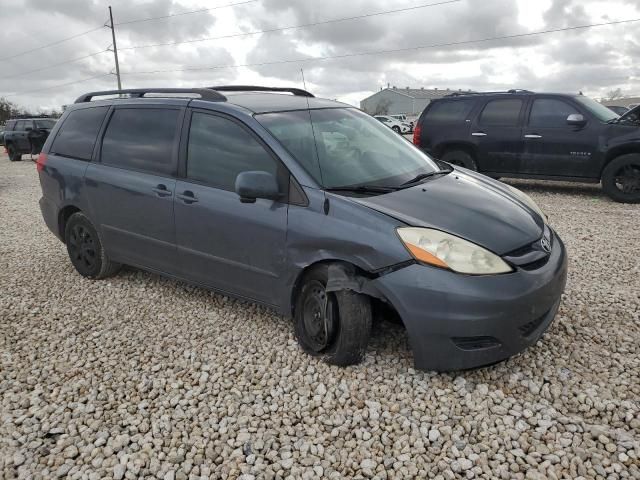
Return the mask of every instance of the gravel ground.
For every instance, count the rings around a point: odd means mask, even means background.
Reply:
[[[558,317],[541,342],[518,357],[489,368],[455,374],[414,371],[404,329],[388,322],[376,325],[365,363],[351,368],[330,367],[302,353],[296,344],[290,323],[267,310],[129,268],[106,281],[87,281],[74,272],[62,244],[47,231],[37,206],[40,190],[34,165],[27,160],[12,165],[5,156],[0,157],[0,478],[136,479],[257,478],[505,478],[640,478],[640,289],[638,245],[640,206],[615,204],[604,197],[596,186],[512,182],[536,198],[567,244],[571,260],[567,290]]]

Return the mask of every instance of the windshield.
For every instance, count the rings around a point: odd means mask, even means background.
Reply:
[[[614,112],[607,107],[601,104],[590,98],[580,95],[574,97],[574,99],[586,108],[590,112],[599,120],[603,122],[608,122],[612,120],[616,119],[620,116]]]
[[[434,161],[408,141],[372,117],[356,109],[341,108],[272,113],[256,115],[256,119],[271,132],[274,136],[313,177],[320,184],[326,188],[335,188],[368,185],[397,187],[421,174],[437,171],[438,167]]]
[[[45,119],[43,120],[35,120],[35,127],[41,129],[52,129],[56,122],[56,120],[49,119]]]

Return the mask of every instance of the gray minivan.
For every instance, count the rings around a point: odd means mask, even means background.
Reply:
[[[418,369],[455,370],[491,364],[515,354],[536,342],[554,319],[566,281],[567,261],[564,245],[534,202],[520,191],[472,171],[433,159],[371,117],[348,105],[318,98],[301,89],[226,86],[197,89],[141,89],[88,93],[67,109],[50,135],[37,162],[43,195],[39,203],[47,226],[65,244],[72,263],[81,275],[95,280],[114,274],[123,263],[270,306],[294,320],[296,337],[304,350],[338,366],[358,363],[365,355],[375,309],[395,312],[406,327]]]

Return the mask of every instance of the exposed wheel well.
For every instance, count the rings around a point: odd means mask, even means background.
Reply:
[[[59,212],[58,219],[58,227],[60,236],[64,243],[66,225],[68,220],[73,214],[81,211],[80,209],[74,206],[66,206]]]
[[[292,318],[295,314],[295,305],[297,297],[303,282],[304,278],[308,272],[321,265],[340,264],[351,266],[355,268],[358,273],[369,278],[371,274],[349,262],[335,259],[327,259],[318,261],[307,266],[301,271],[299,273],[293,285],[290,301],[290,310]]]
[[[602,177],[604,170],[608,165],[612,161],[617,158],[623,155],[635,153],[640,155],[640,145],[625,145],[616,148],[607,153],[604,163],[600,172],[600,177]]]

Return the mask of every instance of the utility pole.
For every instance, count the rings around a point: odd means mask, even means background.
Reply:
[[[118,57],[116,39],[115,32],[115,28],[113,19],[112,8],[113,7],[109,6],[110,24],[112,35],[113,50],[115,59],[115,64],[116,74],[117,78],[118,90],[122,89],[120,73]]]

